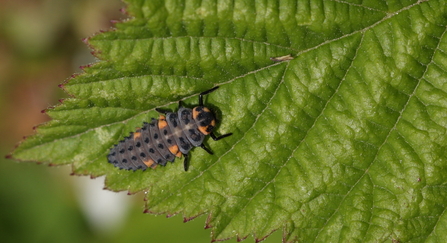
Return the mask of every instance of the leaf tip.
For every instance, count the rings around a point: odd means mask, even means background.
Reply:
[[[198,215],[197,216],[187,217],[189,218],[185,217],[183,219],[184,224],[185,223],[190,221],[196,218]]]
[[[41,110],[41,113],[46,114],[48,113],[48,111],[55,108],[55,106],[51,106],[45,109]],[[26,138],[25,136],[24,139]]]
[[[101,51],[97,50],[94,50],[90,52],[91,54],[92,55],[99,58],[99,54],[101,54]]]
[[[126,9],[127,8],[122,8],[119,10],[122,14],[129,15]]]
[[[264,241],[265,239],[269,237],[272,233],[276,231],[276,229],[272,231],[264,236],[260,238],[255,237],[255,241],[256,243]],[[286,239],[284,237],[283,235],[283,239]],[[285,242],[284,240],[282,241]]]
[[[88,40],[89,42],[89,37],[85,37],[87,38],[83,38],[81,39],[82,41],[83,42],[88,45],[89,45]]]
[[[255,239],[255,243],[258,243],[263,241],[263,239],[264,241],[266,237],[259,239]]]
[[[145,214],[153,214],[153,212],[146,208],[143,212]]]
[[[212,227],[211,222],[210,224],[211,220],[211,214],[209,214],[205,223],[205,225],[204,229],[207,229]]]

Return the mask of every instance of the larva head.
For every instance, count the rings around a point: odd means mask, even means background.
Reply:
[[[216,124],[216,120],[214,115],[212,111],[208,108],[203,106],[198,106],[193,108],[193,118],[197,125],[200,132],[205,135],[209,135],[212,131],[214,128]]]

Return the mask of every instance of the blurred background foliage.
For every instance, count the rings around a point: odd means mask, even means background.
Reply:
[[[185,224],[180,214],[168,219],[163,215],[159,216],[143,214],[143,197],[142,192],[134,196],[102,190],[104,178],[91,179],[87,177],[69,176],[72,170],[69,166],[51,168],[33,163],[17,163],[0,156],[0,242],[161,242],[210,242],[210,230],[203,230],[207,216],[203,215]],[[109,20],[122,20],[128,17],[118,11],[126,5],[117,0],[0,0],[0,117],[0,154],[7,155],[24,135],[34,134],[33,127],[48,120],[47,116],[40,111],[57,104],[60,99],[68,96],[56,86],[74,74],[82,71],[78,67],[96,61],[88,48],[81,40],[96,33],[100,30],[107,30],[113,26]],[[281,242],[281,232],[275,232],[266,242]],[[235,238],[228,242],[236,242]]]

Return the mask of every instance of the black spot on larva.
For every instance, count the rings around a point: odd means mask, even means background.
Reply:
[[[122,162],[123,163],[127,163],[128,162],[127,159],[123,159]]]
[[[150,141],[148,137],[146,137],[144,141],[147,145]]]
[[[157,163],[161,164],[160,163],[164,161],[160,158],[157,160]]]
[[[158,144],[158,146],[161,150],[162,149],[164,148],[163,144]]]
[[[170,154],[166,154],[165,157],[168,161],[171,157],[171,155]]]
[[[132,156],[131,159],[135,161],[137,160],[137,157],[136,156]]]
[[[200,112],[198,116],[198,120],[202,121],[201,122],[200,125],[203,126],[205,126],[211,123],[214,119],[214,118],[211,112]]]
[[[155,123],[150,123],[149,125],[153,127],[155,126]]]
[[[192,129],[187,130],[189,131],[190,137],[193,141],[198,141],[201,139],[201,135],[200,137],[196,132],[196,130]]]
[[[171,114],[170,116],[170,120],[173,126],[173,127],[177,127],[178,125],[177,120],[175,118],[175,114]]]
[[[114,156],[116,155],[116,152],[113,152],[109,155]]]
[[[180,143],[180,147],[181,145],[182,149],[187,150],[191,149],[190,148],[190,144],[186,142],[186,140],[182,137],[179,138]]]
[[[142,169],[143,167],[144,166],[140,165],[139,164],[138,169]]]
[[[188,125],[190,121],[189,116],[190,118],[190,112],[187,110],[183,110],[182,113],[181,118],[186,125]]]
[[[167,135],[168,131],[166,130],[164,130],[163,133],[165,135]]]
[[[150,153],[154,153],[155,152],[154,149],[150,148],[149,151]]]
[[[199,112],[203,111],[203,107],[199,106],[194,109],[197,109],[195,110]]]
[[[172,140],[171,139],[167,139],[167,142],[170,144],[172,144]]]
[[[142,158],[146,157],[146,154],[145,153],[140,153],[140,157],[144,157]]]
[[[121,154],[122,154],[126,151],[123,149],[122,149],[118,152]]]
[[[156,132],[153,137],[155,138],[153,139],[158,139],[158,134]]]
[[[115,160],[114,159],[113,164],[117,164],[118,162],[119,161]]]
[[[133,149],[133,146],[129,146],[128,149],[130,151],[134,150]]]
[[[141,147],[141,143],[139,142],[137,142],[135,146],[137,147]]]
[[[214,128],[214,126],[210,125],[209,125],[206,130],[209,134]]]

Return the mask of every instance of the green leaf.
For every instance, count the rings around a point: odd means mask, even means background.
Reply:
[[[112,190],[147,191],[147,210],[154,213],[182,214],[187,220],[201,214],[208,214],[207,227],[212,227],[212,241],[236,237],[241,240],[251,234],[259,241],[275,230],[283,229],[285,242],[423,242],[446,242],[447,194],[447,84],[447,9],[445,1],[327,1],[183,0],[171,1],[127,0],[130,20],[117,24],[115,29],[87,39],[100,61],[84,68],[84,72],[62,86],[73,97],[46,113],[54,120],[38,128],[38,133],[23,142],[13,153],[13,157],[19,160],[58,164],[72,164],[75,174],[106,175],[106,187]],[[155,170],[131,172],[118,170],[106,161],[109,148],[152,117],[158,117],[155,108],[175,109],[180,99],[190,106],[197,104],[197,94],[215,86],[220,86],[219,90],[207,95],[205,103],[217,111],[220,123],[216,130],[217,134],[234,133],[218,142],[208,139],[204,143],[216,153],[212,156],[200,149],[192,150],[190,171],[184,173],[181,160]],[[272,62],[272,57],[280,57],[284,61]],[[289,53],[294,60],[285,60]]]

